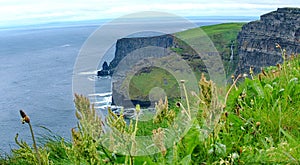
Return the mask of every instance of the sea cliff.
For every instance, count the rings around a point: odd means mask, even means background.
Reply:
[[[242,73],[248,73],[251,66],[253,67],[255,72],[260,72],[262,66],[263,67],[274,65],[283,61],[281,51],[279,48],[276,48],[276,44],[280,44],[281,48],[286,50],[286,54],[290,55],[293,53],[300,53],[300,8],[279,8],[278,10],[262,15],[258,21],[254,21],[244,25],[238,35],[238,45],[239,43],[238,51],[239,59],[238,66],[236,72],[237,74]]]

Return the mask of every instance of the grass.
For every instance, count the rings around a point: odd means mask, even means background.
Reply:
[[[130,93],[130,98],[141,98],[145,100],[147,100],[149,94],[154,87],[158,87],[164,90],[165,93],[169,96],[173,98],[178,97],[180,93],[177,81],[176,80],[171,74],[164,70],[156,67],[150,69],[152,70],[148,73],[144,73],[142,72],[135,75],[134,75],[130,81],[129,88]],[[160,93],[153,91],[152,90],[152,94],[154,98],[160,98],[165,96],[160,96]]]

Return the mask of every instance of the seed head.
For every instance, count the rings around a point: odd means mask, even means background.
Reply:
[[[268,76],[267,75],[264,69],[262,68],[261,69],[262,73],[264,76]]]
[[[252,65],[249,69],[249,72],[252,76],[253,72],[253,68],[254,69]]]
[[[225,112],[226,119],[228,116],[228,112]]]
[[[23,125],[26,121],[26,123],[30,123],[30,119],[29,116],[27,116],[25,112],[22,110],[20,110],[20,114],[22,118],[22,123]]]
[[[256,127],[258,127],[262,124],[260,122],[256,122]]]
[[[177,102],[176,105],[176,106],[180,108],[181,107],[181,103]]]
[[[278,69],[279,70],[283,69],[282,68],[280,64],[279,63],[277,64],[276,65]]]

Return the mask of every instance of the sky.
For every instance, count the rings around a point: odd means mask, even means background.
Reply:
[[[300,7],[300,0],[179,0],[128,0],[80,0],[0,0],[0,26],[9,26],[44,23],[70,21],[102,19],[112,19],[136,12],[147,11],[161,11],[185,17],[188,16],[259,16],[265,13],[275,10],[280,7]]]

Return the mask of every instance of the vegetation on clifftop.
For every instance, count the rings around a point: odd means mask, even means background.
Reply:
[[[209,38],[211,40],[222,59],[224,66],[225,71],[227,76],[230,76],[234,71],[236,67],[238,61],[237,54],[237,44],[236,39],[238,34],[242,27],[245,23],[224,23],[222,24],[212,25],[199,27]],[[179,36],[181,38],[189,39],[199,35],[199,31],[198,28],[193,28],[195,29],[192,29],[176,33],[175,36]],[[190,52],[184,52],[186,51],[190,51],[189,49],[183,50],[185,49],[177,49],[179,48],[175,49],[179,54],[188,53]],[[234,54],[233,62],[232,60],[230,64],[231,49],[231,45],[233,45],[233,56]],[[199,66],[199,62],[191,61],[191,64],[198,64]]]

